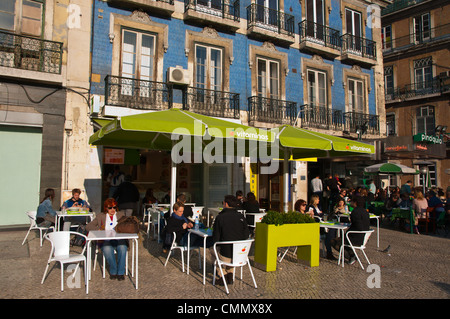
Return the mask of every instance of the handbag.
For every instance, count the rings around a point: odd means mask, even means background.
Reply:
[[[119,219],[115,228],[116,233],[138,233],[139,231],[139,221],[136,216],[132,216],[126,217],[128,216],[124,216]]]

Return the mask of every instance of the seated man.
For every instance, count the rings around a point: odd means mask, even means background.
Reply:
[[[80,198],[81,193],[81,189],[76,188],[72,190],[72,198],[69,199],[64,202],[61,208],[62,210],[73,207],[84,208],[85,208],[90,211],[92,211],[88,202]],[[66,222],[65,226],[65,230],[66,229],[70,228],[70,225],[73,224],[82,225],[86,224],[86,217],[83,217],[79,216],[77,217],[71,217],[69,218],[69,222]]]
[[[219,213],[214,222],[213,231],[213,242],[228,241],[232,241],[245,240],[249,238],[249,230],[247,222],[243,215],[236,210],[238,203],[237,199],[232,195],[228,195],[224,197],[223,206],[223,210]],[[232,254],[232,245],[222,245],[220,247],[219,258],[226,262],[231,262]],[[233,281],[233,267],[227,267],[223,269],[227,283],[232,285]],[[222,284],[223,280],[219,277],[218,284]],[[218,273],[220,277],[220,272],[218,272]]]
[[[71,207],[75,207],[86,208],[90,210],[90,205],[84,200],[80,198],[81,192],[81,190],[77,188],[76,188],[72,190],[72,198],[69,199],[64,202],[62,206],[62,209],[66,209]]]

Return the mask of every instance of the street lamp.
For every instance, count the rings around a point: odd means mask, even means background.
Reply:
[[[428,167],[426,166],[421,166],[419,170],[421,175],[423,175],[423,180],[422,178],[423,184],[423,194],[425,197],[425,192],[426,178],[428,171]]]

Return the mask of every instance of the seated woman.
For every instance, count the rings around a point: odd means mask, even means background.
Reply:
[[[164,240],[163,247],[163,253],[167,253],[168,249],[170,249],[173,239],[173,233],[174,231],[176,236],[175,240],[178,245],[182,246],[186,246],[187,244],[188,229],[193,228],[193,223],[188,220],[186,216],[184,216],[184,203],[180,202],[176,202],[173,207],[173,212],[167,221],[167,224],[163,231],[162,236]],[[191,246],[197,246],[202,245],[202,238],[196,235],[191,235]]]
[[[337,215],[344,214],[348,214],[349,212],[348,207],[345,203],[345,200],[341,199],[336,203],[336,204],[332,213],[328,216],[328,220],[338,219],[337,216]],[[347,219],[348,220],[349,220],[348,216]]]
[[[316,216],[322,218],[320,219],[324,219],[324,214],[320,209],[319,205],[320,201],[320,199],[318,195],[312,195],[310,199],[310,205],[308,206],[308,210],[311,214],[312,211],[313,216]]]
[[[98,243],[101,245],[102,252],[109,266],[110,279],[117,279],[120,281],[125,279],[124,274],[125,274],[126,260],[128,245],[128,241],[123,239],[118,240],[109,240]],[[104,212],[97,214],[96,218],[86,226],[86,231],[99,230],[114,230],[117,224],[117,221],[123,216],[125,216],[123,212],[118,212],[118,204],[114,198],[107,198],[104,203]],[[114,250],[117,251],[117,262],[114,252]]]
[[[321,211],[319,207],[320,199],[318,195],[312,195],[310,200],[310,204],[308,208],[308,212],[314,216],[320,217],[323,221],[325,216],[323,212]],[[330,260],[337,260],[332,253],[331,240],[335,238],[337,233],[336,234],[336,229],[329,228],[325,234],[325,244],[327,252],[327,256],[326,258]],[[325,232],[323,228],[320,229],[322,236],[324,232]]]
[[[303,214],[307,214],[312,218],[314,217],[314,213],[312,211],[308,211],[307,213],[306,208],[307,204],[305,200],[301,199],[298,199],[294,205],[294,207],[295,211]]]
[[[44,197],[40,203],[37,209],[36,220],[36,224],[41,227],[49,227],[55,225],[56,215],[56,211],[53,209],[52,204],[55,196],[55,192],[53,188],[47,188],[45,191]]]
[[[248,194],[247,192],[247,200],[242,203],[241,209],[245,210],[246,213],[258,213],[260,212],[259,208],[260,208],[259,204],[253,192],[249,192]],[[247,224],[250,225],[254,225],[254,222],[255,216],[250,214],[251,215],[246,215]]]

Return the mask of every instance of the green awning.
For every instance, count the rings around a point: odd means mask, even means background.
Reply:
[[[241,140],[248,143],[246,147],[248,152],[248,144],[255,145],[261,142],[266,143],[274,140],[274,135],[268,130],[255,128],[229,121],[202,115],[179,109],[169,109],[171,110],[158,111],[127,116],[117,119],[106,125],[90,137],[89,143],[93,145],[104,145],[114,147],[147,149],[152,150],[171,150],[174,142],[176,142],[182,138],[191,138],[193,146],[196,138],[204,146],[218,138],[223,139],[224,143],[228,140],[238,141]],[[258,142],[252,144],[249,141]]]
[[[385,174],[402,175],[414,175],[419,174],[418,170],[401,164],[391,163],[379,163],[381,164],[377,164],[369,166],[364,168],[364,173],[368,175],[375,175],[379,174],[381,175]]]
[[[374,154],[375,152],[374,146],[369,144],[321,133],[316,132],[288,125],[284,125],[276,129],[281,147],[290,151],[294,159],[305,157],[335,157],[355,155],[367,155]]]

